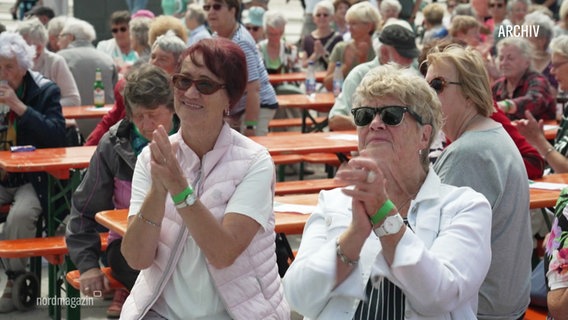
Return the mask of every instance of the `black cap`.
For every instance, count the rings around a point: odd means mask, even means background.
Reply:
[[[47,19],[52,19],[55,15],[53,10],[49,7],[43,6],[38,6],[33,8],[27,12],[26,13],[27,16],[45,16],[49,18]]]
[[[383,44],[393,46],[400,55],[407,58],[415,58],[419,56],[420,52],[416,45],[415,35],[414,32],[400,25],[396,24],[391,24],[384,27],[379,37],[379,41]]]

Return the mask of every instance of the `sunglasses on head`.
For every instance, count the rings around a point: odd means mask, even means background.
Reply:
[[[493,7],[501,8],[505,5],[501,3],[497,4],[493,3],[490,3],[489,6],[489,8],[495,8]]]
[[[423,124],[421,116],[420,116],[408,108],[409,107],[398,106],[372,107],[365,106],[353,109],[350,111],[353,115],[355,124],[360,127],[365,126],[371,123],[377,114],[379,114],[381,121],[385,124],[389,126],[397,126],[401,124],[404,118],[404,114],[408,112],[408,113],[412,115],[418,123]]]
[[[190,89],[194,85],[199,93],[206,95],[210,95],[214,93],[223,88],[226,88],[226,85],[217,83],[211,80],[204,80],[206,79],[198,80],[194,80],[187,76],[182,74],[174,74],[172,77],[172,81],[175,88],[182,91],[186,91]]]
[[[119,31],[123,33],[127,31],[128,30],[127,27],[123,26],[124,27],[117,28],[113,28],[111,29],[112,33],[118,33]]]
[[[319,18],[319,17],[323,17],[325,18],[329,16],[329,14],[325,13],[317,13],[315,16]]]
[[[447,86],[451,84],[454,85],[461,85],[461,83],[459,82],[448,81],[442,77],[437,77],[432,79],[429,83],[430,87],[434,89],[438,94],[443,92],[443,91]]]
[[[203,5],[203,9],[204,11],[208,11],[212,8],[214,9],[212,10],[219,11],[223,6],[223,4],[217,3],[216,3],[212,5],[207,4]]]
[[[255,32],[259,31],[260,27],[258,26],[246,26],[246,28],[248,31],[252,31]]]

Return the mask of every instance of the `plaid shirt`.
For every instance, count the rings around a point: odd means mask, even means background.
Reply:
[[[537,72],[528,70],[522,77],[513,93],[511,101],[514,102],[517,108],[515,113],[509,113],[508,116],[511,120],[525,119],[524,110],[529,110],[536,119],[551,120],[555,119],[556,107],[556,98],[552,95],[549,82],[544,76]],[[510,98],[507,89],[507,81],[504,76],[495,81],[492,88],[493,96],[494,100],[498,102]]]

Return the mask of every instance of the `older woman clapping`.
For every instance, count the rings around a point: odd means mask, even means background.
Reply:
[[[289,307],[284,299],[276,262],[273,206],[274,186],[274,165],[266,149],[233,130],[224,122],[224,114],[237,104],[247,85],[247,65],[243,51],[231,40],[218,37],[199,41],[182,54],[179,73],[173,74],[174,108],[181,121],[180,131],[169,138],[165,129],[160,126],[154,133],[152,142],[138,157],[133,178],[128,228],[122,243],[122,252],[131,267],[142,270],[123,308],[121,319],[155,318],[184,319],[208,318],[213,319],[289,319]]]
[[[498,104],[499,108],[505,112],[511,120],[523,119],[525,110],[530,111],[537,119],[550,120],[555,119],[556,110],[555,97],[552,91],[548,80],[540,73],[533,70],[532,63],[532,58],[533,50],[530,43],[525,38],[518,38],[510,37],[500,41],[497,46],[498,52],[499,68],[504,77],[496,80],[492,87],[493,97]]]
[[[566,108],[553,146],[544,136],[543,129],[543,121],[539,121],[529,112],[525,112],[526,119],[517,122],[517,128],[545,159],[553,170],[557,173],[568,173],[568,146],[567,142],[568,136],[568,116]],[[564,91],[568,90],[568,35],[564,35],[553,39],[550,45],[551,53],[551,73],[558,81],[560,90]]]
[[[428,150],[442,123],[441,104],[425,81],[408,70],[401,70],[389,65],[370,70],[357,89],[352,111],[358,132],[360,156],[353,159],[337,173],[336,179],[353,186],[321,192],[318,205],[305,227],[297,257],[284,277],[284,286],[286,297],[293,309],[312,319],[440,319],[444,318],[475,319],[478,291],[488,269],[490,261],[490,206],[483,196],[468,188],[460,188],[442,184],[434,171],[429,169]]]
[[[433,168],[444,183],[459,186],[468,186],[483,194],[490,202],[492,209],[491,241],[492,255],[490,269],[479,293],[479,302],[478,315],[479,319],[518,319],[523,316],[529,300],[532,241],[530,232],[529,195],[527,173],[518,150],[503,126],[490,118],[494,110],[488,78],[481,55],[478,51],[457,46],[450,46],[439,52],[430,53],[427,58],[428,68],[426,79],[436,91],[441,102],[445,120],[443,129],[445,136],[453,142],[443,151],[434,164]],[[516,294],[504,294],[504,292],[513,292]]]

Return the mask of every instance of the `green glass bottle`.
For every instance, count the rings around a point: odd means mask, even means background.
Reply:
[[[100,68],[96,68],[96,75],[94,85],[94,105],[97,109],[98,108],[104,107],[105,103],[105,98],[104,85],[102,81],[102,76]]]

